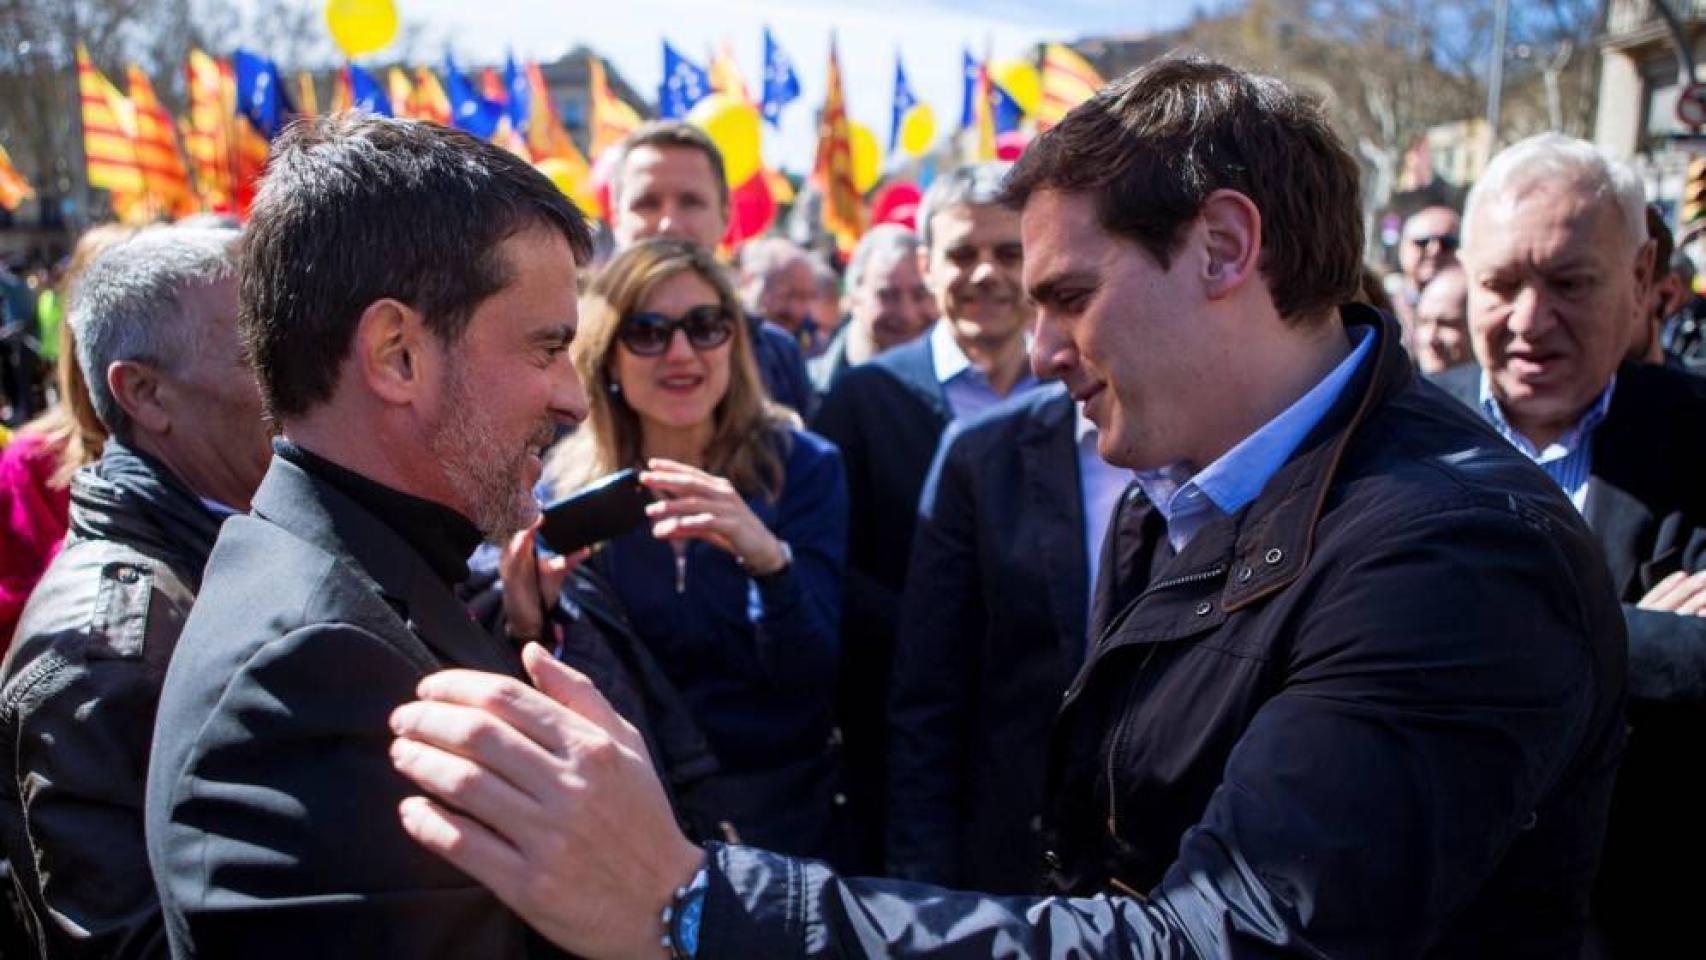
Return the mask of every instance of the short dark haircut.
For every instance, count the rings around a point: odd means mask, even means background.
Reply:
[[[1319,105],[1278,82],[1199,57],[1162,58],[1112,82],[1032,143],[1010,174],[1003,201],[1018,210],[1040,189],[1091,196],[1103,229],[1136,242],[1165,269],[1183,241],[1185,226],[1197,217],[1211,192],[1228,188],[1247,196],[1261,213],[1263,249],[1259,266],[1281,316],[1293,322],[1317,318],[1356,298],[1360,286],[1363,234],[1358,165],[1331,129]]]
[[[691,124],[679,121],[650,121],[635,129],[621,144],[622,154],[613,169],[611,184],[612,201],[620,202],[623,170],[632,151],[641,147],[650,147],[657,150],[680,149],[698,151],[706,157],[714,179],[721,209],[726,214],[730,208],[730,191],[726,179],[724,162],[719,149],[706,133]]]
[[[361,315],[373,302],[390,297],[419,310],[431,330],[447,345],[458,342],[478,305],[513,281],[500,245],[528,227],[557,231],[567,240],[578,264],[587,261],[592,247],[589,225],[572,203],[543,175],[518,156],[461,132],[428,123],[346,112],[296,121],[275,142],[244,242],[239,318],[244,347],[253,365],[268,415],[275,420],[302,414],[331,397]]]

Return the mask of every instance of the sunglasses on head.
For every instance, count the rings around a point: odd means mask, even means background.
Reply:
[[[619,341],[635,356],[661,356],[668,350],[677,330],[684,330],[689,346],[698,351],[711,350],[728,343],[734,332],[734,318],[723,306],[707,304],[689,309],[678,318],[652,312],[639,312],[624,317],[617,333]]]
[[[1442,250],[1449,251],[1457,250],[1459,243],[1457,234],[1446,234],[1414,236],[1411,241],[1416,247],[1424,249],[1430,245],[1437,243]]]

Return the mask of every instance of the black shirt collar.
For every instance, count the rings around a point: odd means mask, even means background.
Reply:
[[[481,532],[470,520],[451,508],[389,487],[323,458],[285,439],[273,440],[275,453],[310,474],[328,483],[356,502],[403,538],[421,555],[433,572],[450,586],[468,578],[467,559],[483,540]]]

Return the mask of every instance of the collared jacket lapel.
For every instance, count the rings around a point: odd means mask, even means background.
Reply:
[[[288,461],[276,457],[254,499],[254,513],[339,558],[360,574],[415,635],[445,664],[516,675],[521,673],[518,655],[477,628],[462,605],[408,542],[352,499]]]

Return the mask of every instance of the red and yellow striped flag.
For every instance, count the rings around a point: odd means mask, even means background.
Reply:
[[[135,120],[131,104],[92,63],[85,48],[79,45],[76,52],[85,156],[89,186],[109,190],[112,194],[115,209],[127,220],[146,219],[146,213],[136,209],[145,195],[145,184],[135,151]]]
[[[975,88],[974,111],[974,132],[975,138],[973,160],[977,162],[993,161],[998,159],[996,126],[994,117],[993,84],[989,69],[989,61],[987,56],[979,66]]]
[[[317,92],[313,77],[308,71],[300,71],[297,76],[298,93],[295,105],[299,114],[306,117],[311,117],[319,114]]]
[[[135,152],[149,198],[159,212],[178,218],[195,212],[197,205],[174,133],[171,116],[160,103],[150,81],[140,68],[132,64],[128,70],[128,80],[136,127]]]
[[[813,176],[824,195],[823,226],[836,240],[838,248],[843,254],[850,254],[864,230],[864,209],[854,180],[850,124],[846,111],[836,44],[832,37],[828,63],[827,98],[819,120],[819,135]]]
[[[0,145],[0,208],[15,212],[24,200],[35,195],[34,189],[16,169],[4,147]]]
[[[1042,97],[1037,113],[1039,129],[1046,130],[1061,121],[1069,111],[1090,98],[1105,82],[1091,64],[1075,51],[1063,44],[1052,43],[1046,45],[1040,70]]]
[[[410,102],[409,112],[413,118],[432,122],[447,126],[452,122],[452,108],[447,94],[438,78],[428,67],[417,67],[414,95]]]
[[[595,55],[589,58],[589,100],[591,107],[591,137],[589,153],[595,162],[609,147],[619,144],[641,124],[640,119],[632,107],[613,93],[609,86],[603,62]]]
[[[236,211],[236,125],[234,86],[228,101],[224,74],[218,61],[200,50],[191,49],[186,69],[190,104],[189,120],[185,127],[185,143],[198,195],[204,208],[211,211],[232,212]]]
[[[335,74],[328,113],[341,113],[348,112],[354,109],[354,99],[352,83],[349,68],[346,66]]]
[[[414,112],[415,105],[413,101],[415,95],[414,87],[403,68],[392,66],[387,73],[387,93],[396,116],[405,119],[417,119]]]

